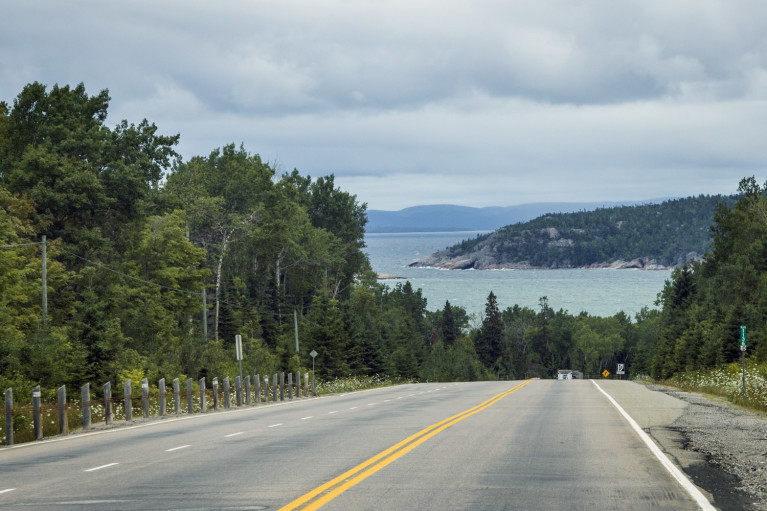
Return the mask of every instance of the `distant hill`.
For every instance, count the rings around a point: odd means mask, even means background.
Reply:
[[[370,233],[397,232],[437,232],[483,230],[494,230],[507,225],[528,221],[548,213],[564,213],[594,210],[598,208],[656,203],[661,203],[665,199],[654,199],[643,201],[562,203],[555,202],[543,203],[534,203],[505,207],[488,207],[480,208],[450,205],[428,205],[411,207],[397,211],[375,210],[367,210],[368,221],[366,231]]]
[[[602,267],[656,269],[675,267],[701,258],[710,245],[710,229],[717,203],[733,206],[737,196],[719,196],[694,197],[667,201],[657,204],[601,208],[594,211],[548,214],[527,222],[507,226],[488,234],[478,236],[415,262],[409,266],[428,266],[452,269],[550,268]]]

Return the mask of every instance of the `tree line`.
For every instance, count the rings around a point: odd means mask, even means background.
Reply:
[[[440,310],[430,311],[421,291],[407,282],[390,287],[378,281],[364,252],[366,205],[335,185],[333,174],[312,179],[296,170],[280,174],[258,155],[230,144],[184,162],[175,150],[180,135],[163,135],[149,120],[106,127],[109,91],[88,95],[83,84],[74,87],[31,83],[11,102],[0,105],[0,387],[116,382],[127,377],[169,378],[235,375],[234,335],[242,334],[246,364],[266,374],[279,370],[305,370],[313,365],[308,351],[318,352],[315,362],[322,378],[377,374],[412,380],[469,380],[550,377],[563,367],[594,376],[623,362],[631,373],[667,377],[678,371],[729,362],[737,353],[730,340],[739,323],[749,323],[749,343],[763,359],[762,333],[767,313],[765,190],[752,179],[741,182],[740,198],[733,206],[723,203],[717,207],[706,260],[676,270],[658,298],[659,309],[646,308],[632,318],[622,313],[606,318],[554,310],[543,296],[537,309],[515,306],[502,309],[492,292],[479,319],[447,301]],[[48,311],[43,318],[41,236],[46,235]]]

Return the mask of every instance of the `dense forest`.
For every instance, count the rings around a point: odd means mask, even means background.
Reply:
[[[632,267],[681,267],[690,262],[700,259],[710,245],[709,229],[719,202],[732,207],[736,196],[720,196],[693,197],[666,201],[660,204],[615,207],[572,213],[547,214],[533,220],[508,226],[463,242],[412,264],[416,266],[433,266],[465,269],[469,268],[482,269],[509,267],[564,268],[605,266]]]
[[[107,127],[108,91],[89,96],[83,85],[47,87],[37,83],[27,85],[11,103],[0,103],[0,385],[24,389],[39,383],[46,386],[141,379],[235,375],[234,335],[243,335],[244,367],[261,373],[312,368],[308,352],[316,349],[318,377],[325,379],[355,375],[382,375],[410,380],[464,380],[551,377],[560,368],[577,369],[594,376],[623,362],[631,375],[647,374],[664,379],[679,371],[726,363],[736,358],[738,325],[749,325],[749,355],[765,360],[764,338],[767,310],[767,187],[745,178],[734,206],[722,199],[704,232],[712,244],[704,259],[676,269],[658,299],[658,309],[647,308],[632,318],[622,313],[605,318],[554,310],[544,296],[536,309],[499,303],[491,292],[478,319],[447,302],[440,310],[428,311],[425,297],[408,282],[391,287],[378,282],[363,251],[367,206],[335,186],[333,174],[312,179],[296,170],[280,175],[257,155],[231,144],[184,162],[174,150],[180,135],[164,135],[148,120]],[[664,219],[674,234],[697,238],[709,199],[699,198],[701,205],[681,215],[689,230]],[[620,229],[634,229],[627,218]],[[298,325],[299,352],[293,337]]]

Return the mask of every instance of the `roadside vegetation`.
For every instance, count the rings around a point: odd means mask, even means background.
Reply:
[[[767,364],[753,365],[749,363],[746,368],[745,375],[745,399],[743,395],[743,375],[741,363],[733,363],[717,369],[702,369],[695,371],[679,373],[662,383],[690,392],[695,392],[722,397],[734,404],[756,411],[767,413]]]

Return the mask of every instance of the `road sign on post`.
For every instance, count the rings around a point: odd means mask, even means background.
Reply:
[[[312,358],[312,395],[316,397],[315,372],[314,366],[315,358],[318,354],[315,350],[313,350],[309,353]]]
[[[746,384],[745,377],[745,355],[747,340],[746,325],[740,325],[740,344],[742,367],[742,397],[745,401]]]

